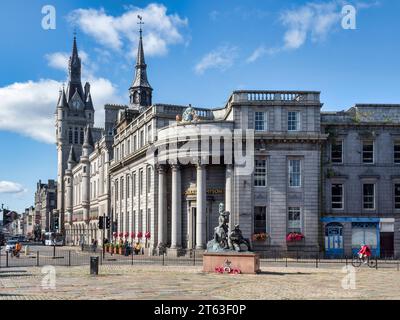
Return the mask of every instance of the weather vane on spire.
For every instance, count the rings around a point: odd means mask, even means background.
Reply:
[[[137,16],[139,20],[138,24],[140,27],[140,32],[142,35],[142,25],[144,25],[143,20],[142,22],[143,18],[143,17],[139,15]]]

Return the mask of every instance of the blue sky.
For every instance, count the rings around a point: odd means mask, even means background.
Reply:
[[[71,51],[74,28],[78,35],[78,45],[84,65],[83,78],[91,81],[97,116],[97,124],[101,126],[102,106],[105,102],[126,103],[128,98],[127,90],[133,77],[134,58],[137,41],[136,17],[138,12],[144,16],[144,40],[149,79],[154,89],[154,102],[190,104],[201,107],[221,107],[234,89],[320,90],[325,110],[344,110],[356,103],[400,103],[399,23],[400,2],[392,0],[329,1],[235,0],[113,1],[28,1],[14,0],[0,3],[0,36],[2,42],[0,54],[0,145],[2,152],[0,159],[0,202],[19,211],[32,204],[37,180],[56,179],[56,148],[54,144],[53,116],[60,86],[66,81],[67,54]],[[350,4],[357,8],[357,30],[344,30],[341,26],[341,10],[344,4]],[[56,10],[56,30],[44,30],[41,25],[43,5],[52,4]]]

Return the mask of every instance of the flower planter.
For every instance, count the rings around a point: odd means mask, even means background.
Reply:
[[[118,254],[123,255],[124,253],[124,248],[120,248],[119,247]]]
[[[113,253],[116,254],[118,253],[118,248],[113,248]]]

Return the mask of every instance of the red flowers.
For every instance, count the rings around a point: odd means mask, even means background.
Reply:
[[[113,237],[116,238],[117,238],[118,234],[117,236],[117,232],[113,232]]]
[[[142,232],[138,232],[137,236],[140,240],[143,236]]]
[[[119,234],[120,239],[121,238],[123,237],[123,233],[121,231]]]
[[[292,232],[288,234],[286,238],[287,242],[301,241],[304,237],[304,235],[300,233]]]
[[[145,236],[146,239],[150,239],[151,237],[151,236],[150,232],[146,232],[145,235]]]
[[[131,238],[134,239],[136,235],[135,236],[135,232],[132,232],[131,234]]]
[[[129,233],[127,232],[125,232],[124,237],[127,238],[129,237]]]

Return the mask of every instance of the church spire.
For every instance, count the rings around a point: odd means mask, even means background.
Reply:
[[[84,100],[83,89],[81,81],[81,60],[78,53],[76,34],[74,34],[72,53],[69,60],[69,81],[67,89],[67,98],[69,103],[76,91],[77,91],[82,101]]]
[[[138,48],[136,67],[135,66],[136,71],[134,80],[129,90],[130,94],[130,104],[135,108],[140,110],[144,107],[149,107],[152,103],[152,88],[148,81],[147,74],[147,66],[145,62],[145,58],[143,44],[142,25],[144,24],[142,21],[142,17],[138,16],[140,28],[139,33],[140,34]]]

